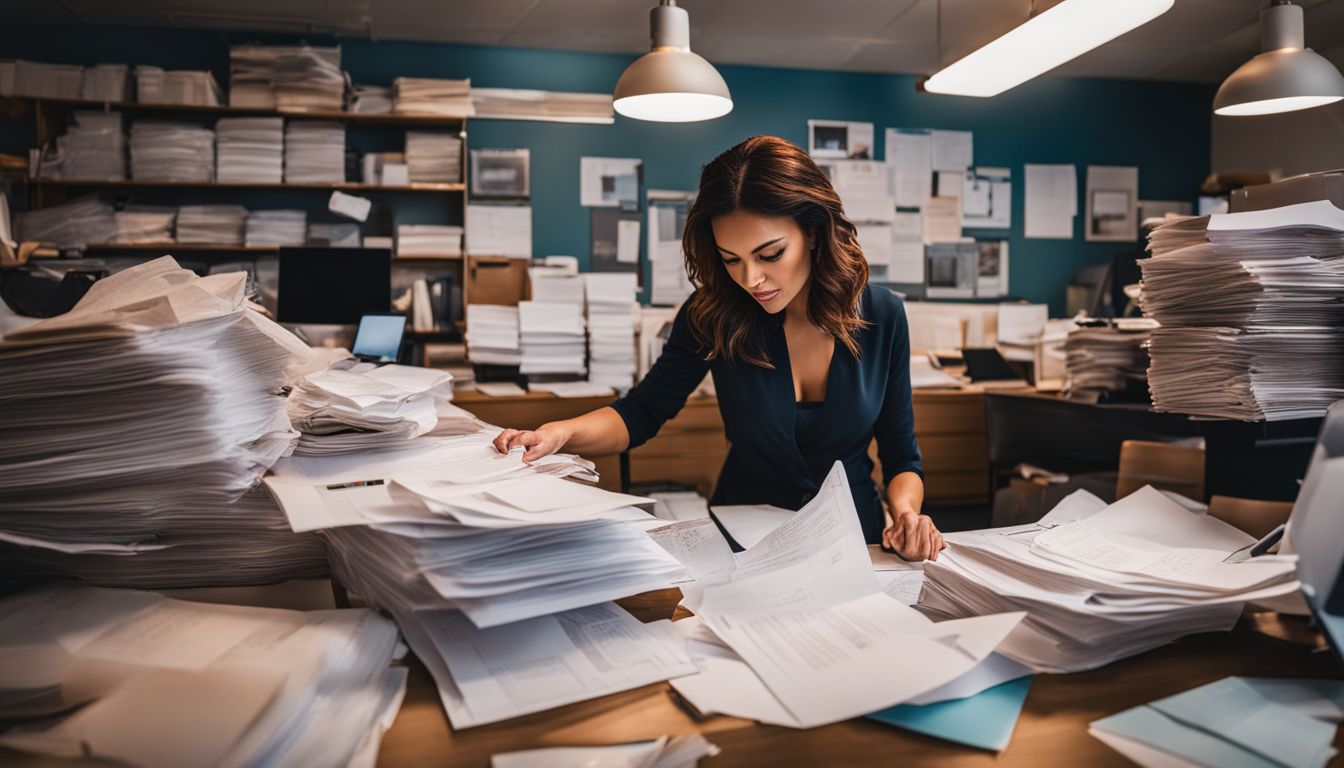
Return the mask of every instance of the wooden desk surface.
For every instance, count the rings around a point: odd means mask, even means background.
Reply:
[[[488,766],[492,753],[544,747],[610,744],[699,731],[722,749],[722,754],[701,764],[711,767],[778,765],[915,766],[1047,766],[1056,765],[1125,766],[1129,762],[1086,733],[1088,722],[1231,675],[1278,677],[1338,677],[1341,671],[1331,654],[1257,632],[1257,624],[1280,626],[1275,615],[1247,615],[1233,632],[1191,636],[1169,646],[1089,672],[1066,675],[1037,675],[1012,740],[1004,753],[996,755],[860,719],[811,730],[795,730],[718,715],[698,723],[676,705],[667,684],[657,684],[508,721],[454,732],[449,727],[430,676],[412,656],[409,690],[399,716],[383,740],[378,764],[385,766]],[[645,622],[669,616],[680,596],[676,589],[648,594],[619,602]],[[1334,745],[1344,747],[1343,730]],[[1344,765],[1338,757],[1330,765]]]

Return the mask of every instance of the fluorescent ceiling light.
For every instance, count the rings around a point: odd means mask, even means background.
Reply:
[[[934,74],[923,84],[926,91],[941,94],[983,97],[995,96],[1073,59],[1159,16],[1172,7],[1174,0],[1064,0],[1057,5],[1029,19],[1024,23]]]
[[[1287,3],[1276,3],[1260,12],[1261,52],[1241,66],[1224,81],[1214,98],[1214,113],[1226,116],[1243,116],[1279,113],[1316,107],[1344,100],[1344,76],[1327,60],[1306,47],[1302,7]]]
[[[689,49],[689,16],[685,10],[676,6],[674,0],[661,0],[660,4],[650,10],[651,51],[632,63],[620,77],[613,95],[613,109],[622,115],[636,119],[661,122],[692,122],[720,117],[731,111],[733,104],[727,87],[722,77],[710,63]]]

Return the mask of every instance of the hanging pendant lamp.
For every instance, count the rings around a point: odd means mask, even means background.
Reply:
[[[628,67],[620,77],[613,95],[613,106],[616,112],[631,118],[659,122],[690,122],[718,118],[731,111],[733,104],[727,87],[722,77],[710,63],[689,49],[689,14],[672,0],[661,0],[660,4],[650,10],[651,50]]]
[[[1333,103],[1344,99],[1344,75],[1328,60],[1306,47],[1302,8],[1285,1],[1271,5],[1260,13],[1261,52],[1241,66],[1224,81],[1214,98],[1214,112],[1219,115],[1240,116],[1271,114],[1306,109]]]

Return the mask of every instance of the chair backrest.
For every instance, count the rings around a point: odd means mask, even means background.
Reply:
[[[1205,452],[1203,448],[1155,441],[1127,440],[1122,443],[1116,489],[1116,500],[1121,499],[1146,485],[1180,494],[1196,501],[1204,501],[1205,487]]]
[[[1258,539],[1263,537],[1279,525],[1286,522],[1293,507],[1291,502],[1246,499],[1214,495],[1210,498],[1208,514],[1212,517],[1219,519]]]

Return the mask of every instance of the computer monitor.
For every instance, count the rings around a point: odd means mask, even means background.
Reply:
[[[366,314],[387,313],[390,308],[391,286],[391,251],[386,249],[319,247],[280,248],[279,253],[277,320],[284,323],[341,324],[354,325]]]
[[[398,358],[405,330],[406,316],[398,314],[370,314],[361,318],[352,348],[352,354],[360,360],[372,362],[395,362]]]
[[[1308,470],[1290,516],[1286,534],[1292,551],[1298,555],[1298,575],[1304,597],[1338,657],[1344,662],[1344,574],[1340,571],[1344,563],[1344,487],[1344,400],[1330,406],[1323,422]]]

